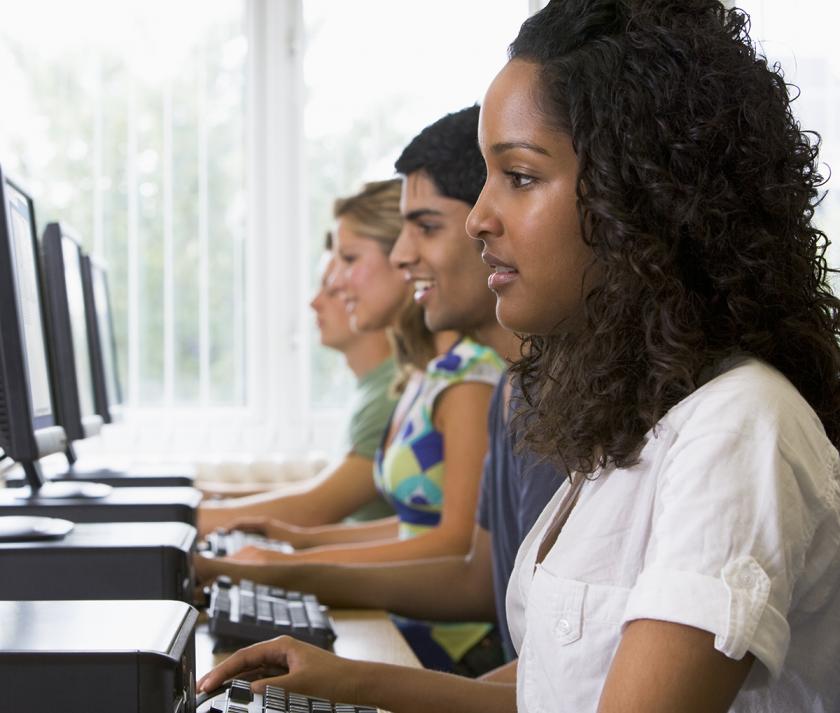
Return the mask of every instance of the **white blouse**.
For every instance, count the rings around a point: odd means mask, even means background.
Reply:
[[[680,623],[714,633],[716,649],[735,660],[752,651],[757,660],[730,710],[739,713],[837,713],[840,709],[840,470],[837,451],[827,438],[817,416],[788,380],[772,367],[749,358],[708,382],[669,411],[646,438],[638,464],[628,468],[609,467],[583,485],[576,503],[555,544],[535,569],[538,546],[569,486],[566,482],[547,506],[519,550],[507,595],[508,620],[518,659],[518,711],[531,713],[594,712],[625,623],[642,618]]]

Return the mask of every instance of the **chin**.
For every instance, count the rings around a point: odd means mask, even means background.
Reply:
[[[524,314],[521,312],[507,307],[498,302],[496,312],[496,318],[500,325],[507,330],[522,335],[540,334],[542,331],[537,325],[533,315]]]
[[[359,332],[369,332],[383,329],[390,326],[391,322],[385,318],[384,320],[378,315],[366,315],[355,315],[352,323],[354,331]]]
[[[456,315],[431,312],[427,307],[424,311],[424,321],[428,330],[434,333],[448,331],[463,332],[465,327],[465,320]]]

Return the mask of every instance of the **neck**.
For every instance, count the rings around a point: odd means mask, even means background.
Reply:
[[[507,361],[512,361],[520,358],[520,348],[521,342],[520,338],[510,331],[501,326],[494,318],[491,322],[472,331],[473,336],[476,341],[492,348],[502,358]]]
[[[459,332],[451,330],[444,330],[439,332],[435,332],[433,336],[437,354],[442,355],[448,352],[461,336]]]
[[[392,353],[391,345],[384,331],[376,331],[367,333],[358,334],[351,344],[342,350],[347,364],[356,378],[360,379],[382,364]]]

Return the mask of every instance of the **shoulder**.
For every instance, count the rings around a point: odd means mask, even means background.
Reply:
[[[732,429],[744,432],[768,429],[785,432],[792,428],[803,429],[821,436],[827,441],[821,422],[809,404],[788,379],[772,366],[753,358],[745,358],[710,380],[670,410],[662,420],[663,424],[678,432],[707,425],[718,430]]]
[[[822,498],[828,490],[837,490],[838,452],[826,435],[819,417],[790,381],[774,367],[753,358],[746,358],[709,381],[669,411],[654,431],[654,439],[669,443],[673,456],[701,460],[715,459],[717,469],[726,470],[724,463],[748,467],[752,473],[777,471],[781,468],[792,473],[802,487],[807,483]]]
[[[505,369],[505,363],[492,348],[482,345],[467,337],[460,340],[445,354],[432,360],[429,364],[427,370],[427,376],[432,380],[448,384],[466,381],[477,381],[495,386],[499,381]]]
[[[356,392],[360,394],[365,398],[375,398],[379,395],[388,391],[396,376],[396,364],[393,357],[388,357],[382,362],[369,372],[357,380],[356,388]]]

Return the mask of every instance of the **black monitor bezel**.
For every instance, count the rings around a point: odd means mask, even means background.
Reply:
[[[42,240],[42,263],[45,280],[44,289],[47,299],[48,329],[55,381],[54,392],[56,398],[55,405],[58,421],[62,425],[69,440],[76,441],[96,434],[101,423],[95,404],[95,387],[92,387],[91,400],[93,404],[93,411],[89,417],[82,413],[76,357],[66,281],[67,260],[77,260],[81,277],[83,249],[77,235],[66,226],[52,221],[45,229]],[[87,325],[87,310],[83,276],[81,278],[85,315],[85,347],[88,351],[91,371],[91,385],[94,381],[92,352]],[[66,255],[64,240],[68,240],[75,246],[74,255]]]
[[[8,457],[25,465],[35,463],[41,456],[35,433],[41,429],[57,427],[53,375],[53,365],[50,361],[42,271],[40,263],[34,202],[30,193],[22,183],[11,176],[0,167],[0,286],[0,328],[2,335],[0,342],[0,363],[2,384],[5,394],[8,442],[0,444]],[[30,222],[35,274],[39,297],[42,337],[45,344],[51,405],[51,413],[34,417],[29,381],[30,375],[26,358],[15,271],[15,258],[13,254],[11,217],[8,212],[7,184],[26,199]],[[38,475],[39,479],[43,485],[43,477]]]
[[[94,386],[96,410],[106,423],[113,423],[118,420],[123,402],[123,395],[118,366],[113,317],[107,269],[96,259],[87,254],[82,254],[82,278],[85,295],[85,302]],[[105,286],[105,311],[108,322],[111,344],[103,346],[99,328],[93,270],[101,271]],[[118,393],[109,398],[108,381],[103,353],[104,348],[111,348],[113,366],[115,370],[114,379]]]

